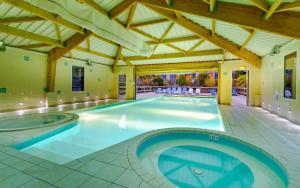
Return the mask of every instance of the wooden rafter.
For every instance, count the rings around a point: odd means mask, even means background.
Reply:
[[[87,50],[90,51],[91,51],[90,37],[86,39]]]
[[[126,10],[130,7],[136,3],[136,1],[134,0],[127,0],[123,1],[111,10],[109,13],[111,19],[115,19],[120,15]]]
[[[60,27],[58,24],[55,24],[56,32],[58,40],[62,43],[63,42],[61,34]]]
[[[92,32],[88,31],[85,31],[87,32],[83,35],[84,34],[77,33],[65,41],[65,48],[61,48],[57,47],[48,52],[48,61],[47,59],[48,65],[48,70],[47,85],[48,89],[50,92],[54,92],[55,86],[55,81],[56,69],[57,61],[72,50],[72,49],[76,48],[79,44],[88,38],[92,35]]]
[[[35,15],[45,19],[53,22],[57,24],[62,25],[66,27],[82,34],[84,34],[84,33],[83,29],[75,24],[64,19],[58,16],[43,10],[38,7],[35,6],[22,0],[0,0],[0,2],[3,2],[19,8],[29,12]]]
[[[130,29],[140,34],[141,35],[146,37],[158,43],[158,45],[161,41],[157,38],[136,28],[132,28]],[[182,52],[186,52],[180,48],[177,47],[169,43],[164,43],[165,45],[176,50]]]
[[[181,42],[190,41],[197,40],[200,38],[197,36],[186,36],[188,37],[184,37],[172,38],[166,39],[162,41],[148,41],[147,43],[150,45],[164,44],[171,43]]]
[[[133,23],[130,27],[134,28],[146,26],[157,24],[168,22],[170,21],[167,19],[157,19],[159,20],[154,20],[146,22],[138,23],[134,24]]]
[[[217,68],[218,66],[218,62],[212,61],[214,62],[191,62],[173,63],[155,64],[149,64],[137,65],[135,66],[136,70],[137,73],[139,74],[143,72],[147,72],[160,71],[166,71],[171,70],[169,71],[180,70],[204,69],[210,69]]]
[[[116,54],[112,67],[112,72],[114,73],[116,69],[118,63],[122,55],[122,52],[123,46],[119,46],[119,47]],[[130,61],[128,60],[129,61],[124,61],[126,62]]]
[[[31,22],[38,21],[42,21],[45,19],[37,16],[23,16],[21,17],[9,17],[0,19],[0,24],[5,24],[18,23]]]
[[[78,46],[74,48],[76,50],[92,55],[107,59],[112,60],[116,59],[115,58],[109,55],[93,50],[89,50],[85,48],[83,48],[79,46]]]
[[[129,29],[132,23],[133,18],[136,10],[137,4],[138,3],[134,3],[131,7],[130,10],[126,23],[126,28]]]
[[[18,48],[27,49],[32,49],[36,48],[49,47],[50,45],[49,44],[39,43],[40,44],[35,44],[25,45],[17,46]]]
[[[60,41],[40,35],[30,32],[22,30],[9,26],[1,24],[0,25],[0,32],[6,33],[9,34],[23,38],[30,39],[36,41],[53,46],[58,47],[64,47],[61,43]]]
[[[251,0],[252,3],[260,9],[265,12],[268,12],[269,8],[269,6],[266,0]]]
[[[202,45],[205,41],[203,38],[202,40],[201,40],[191,47],[187,52],[187,53],[191,53],[192,52],[197,48]]]
[[[288,11],[293,10],[299,8],[300,8],[300,0],[296,0],[296,1],[289,3],[282,3],[276,11],[277,12]]]
[[[211,32],[212,30],[212,35],[215,35],[216,31],[216,20],[214,19],[212,19],[212,28]]]
[[[172,23],[171,23],[169,27],[167,29],[163,35],[160,39],[159,42],[162,42],[167,36],[170,32],[174,26],[174,22]],[[153,54],[157,48],[160,44],[156,44],[158,45],[155,45],[154,49],[153,50]]]
[[[137,1],[149,6],[160,8],[167,10],[177,11],[191,14],[195,15],[209,18],[223,21],[235,24],[249,28],[260,30],[277,34],[287,36],[293,38],[300,39],[300,24],[294,24],[300,22],[300,13],[291,11],[285,12],[279,12],[273,15],[271,19],[267,22],[261,18],[263,13],[260,9],[252,6],[243,5],[232,3],[222,2],[218,2],[218,10],[213,13],[213,14],[209,12],[209,5],[200,0],[174,0],[173,5],[169,7],[164,4],[163,0],[137,0]]]
[[[100,6],[95,2],[93,1],[95,0],[79,0],[82,2],[88,5],[99,12],[100,13],[104,15],[108,15],[107,11]]]
[[[240,49],[244,49],[250,41],[255,35],[256,34],[256,30],[253,30],[244,42],[241,46]]]
[[[192,57],[198,56],[202,56],[217,55],[221,55],[223,52],[224,51],[219,49],[217,50],[211,50],[195,51],[188,54],[182,53],[178,53],[160,54],[156,54],[149,57],[137,56],[132,56],[124,57],[123,60],[126,61],[132,61],[149,60],[165,59],[174,58]]]
[[[214,12],[216,4],[216,1],[218,0],[210,0],[210,4],[209,2],[210,8],[210,12]]]
[[[149,7],[152,9],[156,12],[175,22],[190,31],[202,38],[222,48],[236,56],[248,62],[257,66],[260,66],[260,57],[253,53],[245,49],[240,50],[240,46],[239,46],[232,42],[216,34],[212,36],[211,31],[183,17],[179,19],[175,16],[170,11],[152,7]]]
[[[272,4],[271,6],[264,17],[265,20],[269,20],[278,7],[280,6],[283,1],[284,0],[275,0]]]

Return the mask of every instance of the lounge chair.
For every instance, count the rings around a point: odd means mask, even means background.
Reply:
[[[162,92],[160,93],[165,94],[167,93],[167,89],[162,89]]]
[[[210,89],[210,92],[212,96],[216,96],[217,92],[216,89]]]
[[[237,89],[236,88],[232,88],[232,96],[238,96]]]
[[[154,93],[158,94],[161,94],[162,92],[162,88],[157,88],[156,92]]]
[[[181,95],[182,91],[182,88],[180,87],[176,90],[175,94]]]
[[[171,94],[171,88],[167,88],[166,90],[166,94]]]
[[[194,95],[194,93],[193,88],[189,88],[188,91],[189,96],[190,95]]]
[[[195,92],[196,95],[201,95],[201,91],[200,88],[197,88]]]
[[[172,94],[176,94],[176,88],[172,88],[171,93]]]
[[[186,93],[187,95],[187,89],[188,88],[184,87],[183,86],[181,94],[185,95]]]

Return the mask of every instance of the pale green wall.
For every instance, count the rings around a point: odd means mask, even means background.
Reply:
[[[262,60],[262,77],[261,81],[262,89],[262,96],[263,108],[278,114],[279,115],[287,118],[293,121],[300,122],[300,115],[299,117],[300,111],[300,41],[294,41],[282,47],[280,53],[276,55],[272,56],[269,55],[264,57]],[[296,99],[284,99],[284,56],[291,53],[297,51],[297,79],[296,77],[297,83],[297,90]],[[291,113],[287,112],[291,109]],[[276,100],[276,95],[278,96]]]
[[[6,87],[8,92],[4,93],[0,93],[0,111],[6,110],[19,109],[27,107],[41,106],[40,101],[45,99],[45,94],[43,90],[46,86],[47,55],[42,53],[33,52],[19,49],[7,47],[5,52],[0,52],[0,88]],[[22,107],[18,104],[23,101],[24,105]],[[30,58],[27,60],[23,59]]]
[[[248,70],[249,72],[249,104],[250,106],[254,106],[255,102],[255,96],[257,95],[261,95],[260,78],[260,68],[245,62],[246,61],[239,60],[235,60],[233,61],[225,61],[225,62],[221,64],[221,90],[220,103],[223,104],[231,104],[232,94],[231,96],[232,90],[232,71],[241,70]]]
[[[114,75],[111,70],[110,66],[98,64],[94,64],[91,66],[87,66],[85,62],[77,60],[65,58],[59,60],[57,67],[55,92],[47,94],[44,90],[47,84],[46,80],[47,70],[47,54],[29,51],[15,48],[7,47],[6,52],[0,52],[0,88],[7,88],[7,93],[0,93],[0,111],[24,109],[24,108],[45,106],[39,102],[45,100],[49,95],[49,105],[55,105],[59,99],[63,99],[63,103],[72,102],[74,97],[76,97],[78,101],[86,100],[87,93],[90,93],[88,100],[94,100],[97,95],[101,99],[108,98],[112,98],[114,95],[113,85],[114,81]],[[85,92],[72,92],[71,79],[71,75],[72,65],[82,66],[85,67]],[[29,57],[28,61],[24,60],[24,56]],[[21,101],[25,104],[22,106],[18,105]],[[60,90],[61,94],[56,93]]]
[[[74,101],[74,98],[76,98],[76,101],[95,100],[97,96],[99,99],[110,98],[114,95],[113,90],[113,83],[114,75],[111,70],[111,67],[106,65],[94,64],[91,66],[86,65],[86,62],[67,58],[63,58],[58,61],[56,72],[56,76],[55,93],[49,93],[49,102],[48,100],[49,105],[55,104],[58,100],[63,100],[63,103],[70,103]],[[72,92],[72,78],[71,80],[72,72],[72,65],[77,66],[84,67],[85,86],[84,91],[76,92]]]

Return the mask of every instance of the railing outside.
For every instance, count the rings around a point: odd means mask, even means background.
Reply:
[[[199,88],[202,94],[203,93],[210,93],[210,90],[213,89],[217,90],[217,87],[205,87],[189,86],[137,86],[136,89],[137,89],[137,93],[142,93],[153,92],[157,91],[158,88],[164,89],[171,88],[176,88],[176,89],[180,87],[182,88],[186,87],[184,88],[193,88],[194,91]]]

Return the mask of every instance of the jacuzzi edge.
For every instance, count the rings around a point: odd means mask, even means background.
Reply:
[[[283,164],[276,158],[268,152],[252,144],[242,140],[233,136],[222,133],[218,131],[212,130],[203,129],[187,128],[166,128],[168,129],[163,129],[151,131],[141,135],[137,142],[131,146],[130,151],[131,152],[129,152],[132,157],[132,161],[136,163],[138,162],[139,163],[138,155],[138,151],[142,144],[146,142],[148,140],[155,137],[163,135],[172,134],[182,134],[186,133],[193,134],[200,134],[209,136],[210,135],[215,135],[228,140],[235,142],[238,144],[243,145],[247,147],[247,150],[250,149],[259,154],[263,156],[269,160],[267,164],[266,165],[277,173],[280,177],[286,187],[289,187],[289,182],[290,176],[289,172]],[[166,180],[162,177],[152,177],[155,179],[160,182],[162,182],[167,185],[171,185],[171,183]],[[143,172],[148,174],[147,175],[153,176],[147,172],[141,164],[137,166],[135,165],[137,169],[143,169]],[[271,162],[275,164],[282,172],[278,173],[276,168],[275,170],[273,166],[270,166],[269,162]],[[258,157],[256,156],[254,155],[254,157]]]

